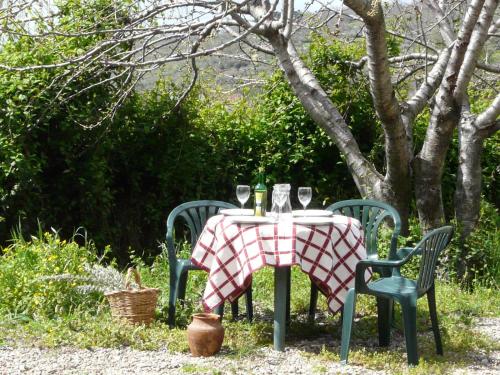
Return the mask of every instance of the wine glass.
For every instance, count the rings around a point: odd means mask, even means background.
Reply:
[[[310,202],[312,197],[312,191],[311,187],[299,187],[298,190],[298,198],[300,202],[303,206],[305,211],[307,206]]]
[[[237,198],[241,205],[242,210],[243,209],[245,204],[249,198],[250,194],[250,186],[246,185],[237,185],[236,190],[236,194]]]
[[[278,214],[276,220],[277,221],[279,221],[281,215],[282,209],[287,200],[287,191],[282,189],[276,188],[273,191],[273,200],[276,204],[278,207]]]

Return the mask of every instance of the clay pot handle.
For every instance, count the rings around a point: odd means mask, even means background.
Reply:
[[[125,289],[131,289],[130,282],[131,275],[133,274],[134,276],[135,281],[138,286],[139,290],[143,288],[141,282],[140,274],[138,272],[134,267],[130,267],[128,270],[125,280]]]

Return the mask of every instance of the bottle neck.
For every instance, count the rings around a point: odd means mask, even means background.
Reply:
[[[263,173],[259,173],[258,176],[258,183],[260,184],[264,184],[264,177]]]

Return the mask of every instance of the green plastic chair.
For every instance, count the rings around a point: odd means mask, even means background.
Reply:
[[[417,365],[419,360],[417,347],[416,314],[417,299],[427,294],[430,315],[436,346],[436,353],[442,356],[443,352],[437,317],[434,280],[435,276],[435,269],[438,257],[443,249],[449,244],[453,234],[453,227],[445,226],[429,232],[414,248],[404,248],[397,252],[398,260],[381,260],[373,259],[360,261],[356,267],[355,287],[349,290],[344,305],[344,309],[340,357],[342,363],[347,363],[350,339],[355,308],[356,294],[368,294],[387,300],[390,307],[394,300],[400,303],[403,315],[403,321],[408,363],[410,365]],[[415,255],[421,255],[419,274],[417,281],[402,277],[399,269],[408,262]],[[364,274],[368,267],[374,267],[385,268],[391,271],[392,275],[388,277],[383,277],[375,281],[366,283]]]
[[[388,259],[392,259],[396,256],[398,236],[399,236],[401,227],[401,221],[400,216],[396,209],[385,203],[373,200],[354,199],[356,200],[350,200],[340,201],[327,207],[326,210],[329,210],[336,214],[352,217],[360,221],[363,226],[365,247],[367,252],[367,259],[378,259],[378,238],[379,226],[388,219],[391,219],[394,226],[391,241]],[[382,318],[387,314],[387,307],[384,301],[378,301],[377,305],[379,310],[379,331],[382,335],[378,337],[382,346],[387,345],[387,334],[390,322]],[[314,322],[318,296],[318,287],[311,281],[311,289],[309,309],[309,320]],[[385,270],[375,268],[373,271],[382,274]]]
[[[175,326],[176,301],[185,299],[188,272],[192,270],[201,270],[188,259],[182,259],[177,257],[174,238],[175,232],[174,225],[177,220],[182,218],[189,230],[190,234],[191,252],[194,247],[208,219],[213,216],[218,214],[220,209],[229,208],[238,208],[234,205],[226,202],[211,200],[202,200],[183,203],[172,210],[167,219],[167,232],[166,237],[170,274],[169,313],[168,322],[170,327]],[[251,322],[253,318],[252,295],[252,289],[250,285],[246,292],[246,303],[247,319]],[[231,305],[233,318],[238,317],[238,301],[234,301]],[[217,310],[218,314],[222,315],[223,311],[223,304]]]

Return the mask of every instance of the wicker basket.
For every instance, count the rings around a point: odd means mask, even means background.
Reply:
[[[134,324],[149,324],[154,320],[154,316],[158,295],[160,290],[156,288],[146,288],[142,287],[139,273],[133,268],[129,268],[126,279],[125,286],[125,290],[116,291],[110,292],[105,294],[110,304],[112,317],[124,319],[128,322]],[[138,289],[132,289],[130,285],[130,280],[132,273],[138,286]]]

